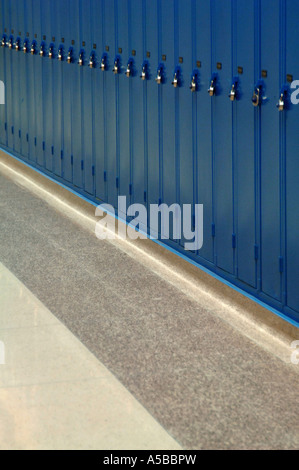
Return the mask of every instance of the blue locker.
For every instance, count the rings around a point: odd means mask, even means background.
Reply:
[[[119,186],[118,173],[117,143],[118,141],[118,127],[116,118],[117,112],[116,92],[118,88],[118,77],[114,77],[112,72],[114,64],[114,60],[118,53],[116,41],[116,33],[115,10],[116,0],[103,0],[104,6],[104,11],[105,19],[104,23],[105,51],[108,55],[107,77],[106,81],[105,96],[106,120],[106,140],[107,162],[107,172],[106,176],[108,188],[107,191],[107,202],[117,208],[118,200],[118,184]]]
[[[255,45],[255,23],[258,12],[255,0],[234,0],[234,14],[233,18],[235,30],[233,41],[235,49],[233,74],[239,78],[239,83],[237,91],[237,99],[234,105],[234,145],[235,191],[234,195],[235,201],[236,230],[237,240],[237,275],[239,279],[252,287],[256,288],[257,251],[259,243],[257,237],[256,188],[255,181],[258,167],[256,141],[258,137],[258,127],[260,107],[253,108],[251,101],[254,88],[260,77],[260,70],[255,71],[258,65],[255,61],[258,57]]]
[[[105,43],[104,28],[105,21],[103,0],[93,0],[92,13],[93,11],[92,20],[93,42],[97,47],[96,52],[97,68],[94,74],[94,85],[93,106],[94,112],[93,133],[94,149],[93,147],[95,170],[95,194],[98,199],[105,202],[107,201],[107,192],[106,173],[107,169],[106,154],[106,149],[107,145],[106,138],[107,134],[106,115],[106,83],[107,79]]]
[[[146,204],[146,188],[147,174],[145,145],[146,139],[145,135],[146,100],[147,80],[140,79],[146,58],[146,51],[144,47],[145,21],[145,2],[142,0],[131,0],[130,11],[131,15],[130,19],[131,49],[129,52],[134,63],[133,68],[133,77],[129,79],[131,90],[131,149],[132,161],[131,173],[132,193],[133,193],[132,202],[142,204]],[[147,228],[143,226],[143,231]]]
[[[191,92],[190,87],[196,65],[196,54],[195,47],[190,47],[194,42],[194,34],[195,26],[193,20],[195,17],[195,2],[192,0],[177,0],[177,18],[175,28],[175,43],[177,41],[175,63],[180,70],[179,85],[179,89],[175,91],[179,98],[176,102],[176,109],[177,143],[176,145],[178,153],[177,171],[179,171],[179,199],[182,209],[184,204],[192,205],[192,220],[194,216],[194,204],[196,200],[196,176],[195,155],[196,130],[193,124],[196,120],[194,117],[196,110],[197,92]],[[190,220],[190,229],[194,230],[194,221]],[[181,243],[183,247],[186,241],[182,237]]]
[[[212,32],[213,42],[212,61],[213,73],[217,75],[216,84],[216,94],[210,97],[213,103],[213,127],[214,179],[216,254],[216,266],[227,273],[234,273],[234,248],[233,193],[233,159],[232,136],[232,121],[233,103],[229,100],[228,95],[231,89],[233,76],[231,48],[232,46],[232,15],[231,0],[224,0],[220,2],[216,0],[211,0],[212,16]],[[213,87],[212,81],[213,77],[211,77],[211,87]]]
[[[215,224],[214,213],[213,169],[212,134],[212,107],[211,98],[207,92],[210,85],[210,80],[211,76],[214,71],[214,62],[212,68],[211,57],[211,42],[207,39],[211,37],[211,17],[210,0],[196,0],[196,13],[193,18],[196,32],[193,46],[195,50],[194,55],[196,62],[193,66],[198,70],[198,92],[196,93],[195,115],[193,123],[196,133],[196,165],[195,176],[197,180],[197,202],[204,205],[204,243],[202,248],[199,252],[199,256],[210,263],[214,263],[214,237],[215,233],[214,228]]]
[[[127,207],[131,204],[132,145],[132,93],[133,83],[132,85],[133,76],[127,77],[127,69],[131,55],[131,29],[129,23],[129,14],[130,0],[118,0],[117,5],[117,53],[120,59],[119,69],[119,73],[115,75],[116,90],[117,96],[117,108],[118,132],[117,143],[118,167],[119,189],[119,195],[127,197]],[[125,218],[125,214],[119,214],[120,217]],[[133,67],[131,67],[131,73],[133,73]]]
[[[20,94],[20,119],[21,141],[21,153],[25,158],[29,158],[29,139],[28,102],[28,98],[29,90],[28,92],[29,85],[28,81],[29,67],[28,61],[25,53],[24,52],[24,42],[27,50],[29,43],[27,36],[28,27],[27,23],[26,6],[23,0],[17,0],[17,6],[19,14],[20,24],[20,45],[21,49],[19,53],[20,80],[20,86],[19,90]]]
[[[286,267],[287,285],[286,289],[287,297],[287,306],[294,311],[299,312],[299,291],[298,287],[299,271],[299,252],[298,248],[299,232],[299,208],[298,204],[299,198],[299,162],[298,158],[299,152],[298,129],[299,115],[299,105],[290,104],[289,109],[285,111],[286,128],[285,149],[286,154],[285,159],[285,169],[286,207],[285,215],[286,231]],[[299,4],[290,0],[286,0],[286,71],[289,81],[295,80],[299,80],[298,43],[298,24]],[[297,90],[293,88],[289,91],[292,93]],[[298,98],[298,92],[295,97]]]
[[[162,133],[161,107],[162,103],[162,86],[158,86],[155,81],[157,72],[162,54],[161,50],[160,27],[158,31],[158,2],[152,2],[152,0],[145,0],[145,36],[146,58],[148,65],[148,80],[145,81],[147,99],[146,104],[146,124],[147,134],[146,148],[147,170],[147,194],[148,208],[153,204],[159,204],[162,194],[162,183],[161,179],[162,173],[162,145],[160,137]]]
[[[92,0],[81,0],[80,9],[81,7],[81,26],[82,48],[85,52],[85,58],[84,65],[82,68],[82,89],[82,155],[84,163],[84,188],[87,193],[94,195],[94,179],[93,170],[94,166],[93,149],[93,106],[94,100],[93,91],[94,89],[93,84],[97,70],[90,68],[89,63],[93,49],[91,24],[92,20],[92,13],[91,8],[92,4]]]
[[[53,53],[52,65],[53,81],[52,96],[53,102],[52,106],[53,114],[53,133],[52,137],[53,155],[53,168],[54,172],[58,177],[62,177],[62,158],[63,154],[62,150],[63,146],[63,113],[64,115],[63,106],[63,61],[59,59],[65,51],[65,44],[62,43],[62,39],[64,31],[60,11],[60,0],[54,0],[51,4],[51,9],[52,43],[54,48]]]
[[[20,72],[19,74],[20,66],[20,59],[21,35],[19,19],[19,14],[18,1],[14,2],[10,2],[11,26],[11,32],[13,39],[13,46],[11,50],[11,65],[12,97],[13,119],[13,148],[16,153],[19,154],[21,153],[21,122],[20,115],[21,117],[20,108]]]
[[[70,12],[73,8],[73,4],[72,0],[65,0],[59,5],[60,13],[61,37],[60,42],[64,49],[63,51],[62,72],[62,90],[63,126],[63,147],[61,151],[62,169],[63,178],[68,182],[73,182],[73,166],[72,143],[72,115],[73,111],[72,104],[72,69],[73,65],[67,62],[69,60],[73,60],[72,47],[72,26],[70,18]]]
[[[50,59],[51,55],[50,48],[52,44],[52,26],[51,21],[53,4],[52,0],[42,0],[41,17],[41,32],[43,48],[43,57],[41,57],[42,73],[43,118],[43,146],[45,166],[48,171],[53,172],[54,168],[54,161],[53,156],[54,152],[53,145],[53,80],[53,65],[54,59]]]
[[[35,97],[35,117],[36,121],[34,141],[36,149],[36,156],[37,164],[45,169],[45,166],[43,136],[44,131],[43,126],[43,113],[44,109],[43,102],[43,63],[40,55],[43,42],[41,30],[42,0],[33,0],[32,10],[33,16],[33,26],[34,40],[36,41],[37,53],[33,56],[34,66],[34,73],[35,81],[34,85]]]
[[[270,3],[265,0],[261,0],[261,65],[262,75],[265,85],[265,97],[261,109],[261,260],[262,292],[271,298],[281,301],[282,264],[281,259],[281,228],[280,203],[281,199],[280,188],[280,115],[276,107],[279,98],[280,86],[280,64],[279,57],[280,45],[279,41],[280,21],[280,0],[274,0]]]
[[[69,66],[67,73],[69,77],[71,89],[71,121],[72,143],[73,171],[73,183],[77,188],[82,189],[83,187],[83,180],[84,162],[82,154],[82,135],[83,131],[82,120],[82,96],[83,66],[79,66],[80,56],[83,51],[82,41],[80,33],[80,0],[71,0],[71,8],[69,12],[69,16],[71,32],[71,41],[73,49],[73,62]],[[83,55],[83,64],[85,59]]]
[[[37,54],[37,47],[35,44],[36,41],[34,37],[33,22],[33,4],[32,0],[31,0],[26,3],[25,10],[27,31],[26,32],[26,38],[29,42],[25,44],[26,48],[25,59],[28,65],[27,64],[28,99],[27,97],[28,109],[28,127],[29,159],[32,163],[36,163],[37,159],[36,154],[36,141],[35,137],[36,133],[36,120],[35,103],[36,99],[35,88],[35,83],[37,79],[35,72],[35,56],[30,52],[34,50]]]
[[[5,27],[4,24],[5,23],[4,16],[4,5],[1,1],[0,7],[1,19],[0,23],[1,31],[1,36],[0,59],[0,79],[4,84],[5,88],[6,82],[5,64],[6,60],[6,47],[5,49],[6,36],[4,32]],[[7,145],[6,138],[6,104],[4,105],[0,105],[0,143],[5,146]]]
[[[14,39],[11,32],[12,31],[10,2],[6,1],[4,3],[4,10],[3,14],[4,24],[4,32],[7,36],[7,47],[5,53],[6,84],[6,103],[10,103],[6,108],[6,115],[7,123],[6,121],[7,137],[7,145],[9,149],[13,150],[14,146],[14,129],[13,106],[12,107],[13,99],[13,87],[12,68],[13,58],[12,54],[12,50]]]

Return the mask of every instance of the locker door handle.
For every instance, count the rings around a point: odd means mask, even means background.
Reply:
[[[27,39],[25,39],[23,45],[23,51],[25,54],[28,53],[29,48],[29,44]]]
[[[213,74],[211,81],[210,88],[209,86],[208,92],[211,97],[215,96],[216,94],[216,87],[217,75],[215,74]]]
[[[50,44],[49,49],[49,58],[52,59],[54,58],[54,44]]]
[[[10,36],[8,43],[8,45],[9,49],[13,49],[14,41],[12,36]]]
[[[281,91],[280,93],[280,97],[278,103],[277,102],[277,107],[279,111],[280,112],[284,111],[287,107],[287,92],[288,90],[286,86],[284,86]]]
[[[31,47],[30,51],[31,55],[35,55],[36,53],[36,45],[37,47],[36,41],[33,41],[31,45]]]
[[[238,78],[234,78],[233,81],[231,90],[229,95],[229,99],[233,102],[236,100],[238,95],[237,94],[238,82]]]
[[[1,42],[1,47],[6,47],[7,43],[7,39],[5,34],[4,36],[3,34]]]
[[[79,54],[78,63],[78,64],[80,67],[84,65],[84,52],[82,49]]]
[[[157,71],[157,75],[155,80],[158,85],[160,85],[164,83],[164,65],[162,64],[160,64]]]
[[[133,76],[133,59],[130,58],[127,64],[126,75],[128,78],[132,76]]]
[[[116,57],[114,61],[113,72],[116,76],[117,75],[120,73],[120,58],[118,57]]]
[[[254,107],[256,107],[260,106],[262,102],[263,88],[263,82],[260,80],[259,80],[255,88],[252,98],[252,103]]]
[[[172,84],[174,88],[179,88],[181,84],[181,71],[179,67],[178,66],[175,70],[173,79]]]
[[[41,43],[39,55],[41,56],[39,57],[44,57],[45,55],[45,44],[43,43]]]
[[[108,57],[106,53],[102,55],[101,61],[101,65],[100,67],[102,71],[103,71],[107,70],[108,62]]]
[[[192,75],[191,82],[189,87],[192,93],[197,92],[198,90],[198,71],[196,70],[194,70]]]
[[[73,50],[71,47],[68,52],[67,61],[67,63],[71,64],[73,61]]]
[[[89,62],[89,67],[92,69],[96,67],[96,57],[94,51],[92,51],[90,55]]]
[[[58,50],[58,59],[59,61],[63,61],[63,52],[64,50],[62,46],[60,46]]]
[[[140,78],[144,81],[148,79],[149,77],[149,73],[148,75],[149,69],[148,63],[149,62],[145,61],[142,66],[142,70]]]
[[[20,51],[21,49],[21,39],[19,38],[17,38],[15,44],[15,49],[16,51]]]

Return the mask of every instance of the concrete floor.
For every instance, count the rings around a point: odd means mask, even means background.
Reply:
[[[200,302],[162,276],[143,261],[142,255],[134,258],[113,243],[98,240],[90,231],[64,215],[44,200],[6,175],[0,173],[0,261],[29,291],[71,334],[101,363],[142,407],[145,416],[152,416],[162,429],[161,434],[187,449],[295,449],[299,447],[298,402],[299,379],[298,366],[292,366],[260,342],[253,339],[218,314],[212,300]],[[32,418],[26,394],[19,396],[16,389],[21,373],[16,366],[13,382],[8,385],[14,389],[14,402],[6,392],[6,383],[0,383],[0,414],[12,409],[12,404],[25,409],[29,424]],[[90,399],[86,387],[69,413]],[[68,377],[69,368],[61,355],[62,363],[57,365],[62,377]],[[9,428],[12,434],[22,418],[12,414]],[[127,448],[133,449],[138,445],[133,434]],[[1,317],[5,318],[6,304],[0,305]],[[55,393],[59,394],[59,386],[53,385]],[[90,386],[90,395],[94,398],[94,388]],[[0,322],[0,340],[4,324]],[[56,407],[63,409],[63,401]],[[57,427],[64,426],[58,419]],[[55,425],[49,431],[55,433]]]

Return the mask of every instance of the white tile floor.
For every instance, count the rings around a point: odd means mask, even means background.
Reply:
[[[148,413],[106,368],[52,314],[0,263],[0,341],[5,345],[5,364],[0,366],[0,449],[94,449],[115,450],[149,449],[180,450],[180,446]]]

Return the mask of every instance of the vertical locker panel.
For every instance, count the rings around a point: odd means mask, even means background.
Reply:
[[[98,199],[105,202],[107,201],[106,167],[106,131],[107,127],[106,118],[106,88],[107,72],[105,71],[99,70],[99,65],[102,59],[105,49],[104,25],[105,19],[103,13],[103,0],[93,0],[92,5],[93,42],[97,45],[97,53],[96,51],[98,65],[94,75],[94,97],[93,101],[94,111],[94,150],[93,148],[95,163],[95,194]]]
[[[13,115],[13,105],[12,107],[13,99],[13,87],[12,68],[12,64],[13,60],[12,53],[13,51],[7,46],[5,53],[6,80],[6,102],[8,103],[6,108],[7,110],[7,144],[8,148],[12,150],[14,146],[14,138]],[[11,13],[10,2],[6,1],[4,4],[4,29],[7,35],[7,40],[9,41],[11,37],[12,24],[11,23]]]
[[[238,99],[235,105],[234,133],[235,153],[236,191],[235,190],[237,237],[237,256],[238,278],[252,287],[256,287],[256,263],[254,250],[256,229],[255,210],[255,179],[256,175],[255,158],[255,122],[256,114],[251,101],[255,80],[255,0],[236,0],[234,4],[234,17],[236,29],[236,36],[234,40],[236,48],[236,62],[234,66],[234,75],[239,77]]]
[[[299,208],[298,204],[299,198],[299,158],[298,160],[299,152],[298,127],[299,117],[299,105],[291,104],[289,109],[285,112],[286,118],[286,219],[287,223],[286,230],[287,237],[286,241],[287,251],[287,305],[294,310],[299,312],[299,291],[298,287],[299,271],[299,252],[298,248],[299,232]],[[298,26],[299,4],[290,0],[286,0],[286,12],[287,16],[286,29],[287,33],[286,38],[286,62],[287,74],[291,75],[294,80],[299,80],[298,40]],[[296,92],[294,98],[298,99],[299,95],[297,89],[291,89],[291,93]]]
[[[43,145],[43,73],[43,64],[42,59],[40,56],[40,50],[42,42],[41,26],[42,4],[42,0],[33,0],[33,27],[34,37],[37,43],[37,53],[34,57],[35,88],[35,104],[36,126],[35,141],[37,162],[40,166],[45,167],[45,163]]]
[[[52,0],[42,0],[41,19],[42,29],[41,33],[45,48],[45,57],[41,58],[42,70],[43,103],[43,138],[44,160],[46,165],[46,169],[53,172],[54,168],[53,156],[52,152],[53,146],[53,61],[48,57],[49,53],[49,47],[52,41],[51,14],[53,6]]]
[[[59,16],[61,28],[61,43],[64,47],[64,59],[62,65],[62,96],[63,118],[63,148],[61,154],[63,178],[68,182],[73,182],[73,167],[72,144],[72,74],[71,70],[72,64],[67,64],[67,57],[70,46],[71,48],[72,36],[71,21],[69,12],[73,9],[73,4],[72,0],[64,0],[63,2],[59,2]]]
[[[13,150],[20,155],[21,151],[21,130],[20,107],[20,53],[17,51],[16,46],[20,31],[18,1],[13,1],[15,2],[10,2],[11,14],[11,33],[14,39],[14,45],[12,50],[11,48],[11,63],[12,67],[11,69],[12,77],[11,75],[12,87],[12,100],[11,105],[13,109]]]
[[[162,88],[156,84],[155,79],[157,70],[161,56],[161,46],[158,33],[158,1],[145,0],[145,8],[146,28],[145,26],[147,59],[149,64],[149,78],[145,85],[147,92],[147,111],[146,115],[147,137],[147,193],[148,205],[153,204],[159,204],[160,194],[160,128],[161,92]]]
[[[214,262],[214,250],[213,227],[214,220],[213,207],[213,162],[212,153],[211,108],[211,98],[207,93],[210,83],[211,74],[214,70],[214,63],[212,69],[211,58],[211,41],[207,38],[211,38],[211,17],[210,0],[196,0],[196,13],[195,17],[196,27],[196,37],[195,41],[196,47],[196,59],[199,76],[199,89],[197,95],[195,123],[197,135],[197,166],[198,188],[198,202],[204,206],[204,226],[203,237],[204,243],[202,248],[199,252],[199,256],[210,262]]]
[[[131,202],[131,175],[132,127],[132,114],[131,110],[132,102],[132,87],[136,85],[132,83],[133,78],[126,76],[127,63],[131,54],[129,45],[131,37],[131,28],[129,28],[129,12],[130,0],[118,0],[117,5],[118,31],[118,52],[121,59],[121,73],[116,77],[116,81],[118,88],[118,114],[117,116],[119,124],[119,139],[118,143],[119,147],[118,151],[119,159],[119,195],[127,197],[127,207]],[[121,217],[125,214],[119,214]]]
[[[134,203],[144,204],[146,199],[146,190],[145,183],[146,179],[145,158],[145,134],[146,84],[140,78],[143,63],[146,58],[144,48],[143,33],[144,29],[143,27],[144,13],[143,0],[131,0],[131,47],[135,54],[133,57],[135,68],[135,77],[131,79],[131,95],[132,117],[132,168],[133,200]]]
[[[20,22],[20,28],[21,50],[19,54],[20,78],[20,112],[21,134],[21,151],[23,156],[27,158],[29,157],[29,130],[28,111],[29,85],[28,81],[29,65],[27,58],[27,55],[23,53],[23,47],[27,32],[28,32],[28,28],[26,10],[26,3],[22,0],[17,0]]]
[[[116,0],[103,0],[104,4],[105,23],[105,49],[108,54],[109,66],[107,71],[105,101],[105,105],[107,112],[106,117],[107,135],[106,139],[107,149],[107,176],[106,174],[108,189],[108,203],[115,207],[117,206],[118,198],[117,200],[118,195],[116,183],[117,179],[117,133],[118,135],[116,117],[116,80],[112,72],[115,55],[117,54],[116,47],[116,33],[115,8]]]
[[[233,244],[233,178],[232,143],[232,104],[228,97],[232,83],[232,69],[231,38],[232,27],[231,16],[231,0],[223,0],[220,2],[212,0],[213,44],[213,69],[218,75],[216,96],[210,97],[213,101],[213,139],[215,166],[214,170],[215,202],[216,246],[217,266],[226,272],[233,273],[234,269]]]
[[[192,46],[193,33],[194,31],[192,20],[194,13],[194,0],[177,0],[178,6],[178,28],[177,32],[178,44],[178,53],[175,59],[176,65],[180,64],[182,74],[181,79],[182,81],[181,88],[177,91],[179,95],[179,101],[176,113],[179,125],[179,150],[180,190],[180,202],[182,208],[184,204],[192,205],[192,215],[194,215],[194,145],[193,110],[196,105],[196,93],[191,93],[189,86],[191,81],[191,75],[195,66],[194,53]],[[184,245],[186,240],[180,241]]]
[[[52,102],[53,122],[53,133],[52,137],[53,153],[53,170],[56,175],[60,177],[62,176],[62,159],[63,127],[63,106],[62,108],[63,100],[63,62],[58,60],[58,53],[59,49],[62,45],[61,38],[62,40],[61,22],[59,19],[61,15],[60,6],[61,0],[52,0],[51,7],[51,19],[52,41],[54,45],[54,58],[52,62],[53,81],[52,94],[53,104]]]
[[[5,106],[0,104],[0,144],[6,146],[6,132],[5,128],[6,120],[6,108],[7,104],[5,102]],[[4,84],[5,87],[6,85],[5,66],[6,50],[4,47],[0,47],[0,79]],[[5,30],[4,24],[5,20],[4,17],[4,1],[1,1],[0,8],[0,17],[1,37],[1,41],[4,33],[4,28]]]
[[[93,158],[93,99],[93,82],[96,71],[89,68],[88,64],[91,51],[93,46],[92,41],[92,28],[91,22],[92,18],[91,13],[91,0],[81,0],[81,30],[82,40],[85,44],[84,48],[85,52],[85,65],[82,69],[82,124],[83,128],[82,139],[82,155],[84,162],[84,189],[90,194],[94,194]]]
[[[84,161],[82,155],[82,132],[83,128],[82,123],[82,98],[81,96],[82,90],[81,86],[83,74],[83,68],[78,65],[79,56],[82,44],[80,34],[80,0],[71,0],[71,9],[69,13],[71,30],[71,35],[74,51],[74,59],[73,63],[69,65],[68,73],[71,84],[71,95],[72,111],[71,115],[72,131],[72,145],[73,167],[73,184],[81,189],[83,186],[83,179]]]
[[[34,39],[33,20],[33,1],[31,0],[25,3],[25,7],[26,23],[27,27],[26,36],[28,40],[29,50],[25,57],[27,63],[28,71],[28,129],[29,151],[29,159],[35,164],[37,160],[36,153],[35,139],[36,131],[36,122],[35,103],[36,99],[35,86],[36,79],[35,68],[35,57],[30,54],[30,50],[32,43]]]
[[[270,3],[265,0],[261,0],[261,64],[265,85],[265,98],[261,112],[261,244],[262,291],[269,296],[281,300],[281,275],[279,267],[280,252],[280,115],[275,106],[278,101],[280,88],[279,71],[280,73],[279,54],[280,49],[279,38],[280,16],[279,0],[274,0]]]
[[[160,60],[164,58],[165,72],[166,79],[162,89],[163,137],[163,168],[162,172],[163,178],[163,195],[162,199],[164,203],[171,205],[177,202],[177,190],[179,182],[177,181],[176,164],[176,101],[178,98],[178,90],[175,90],[171,85],[174,74],[175,65],[175,30],[174,26],[175,16],[174,0],[161,0],[161,23],[162,57]]]

